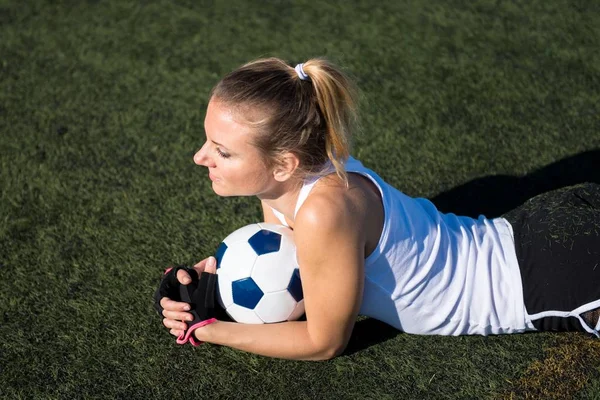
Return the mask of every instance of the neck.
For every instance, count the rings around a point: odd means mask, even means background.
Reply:
[[[259,199],[267,205],[283,214],[287,220],[293,222],[295,215],[295,209],[300,191],[302,187],[303,181],[301,180],[296,180],[292,181],[285,181],[275,193],[258,195]]]

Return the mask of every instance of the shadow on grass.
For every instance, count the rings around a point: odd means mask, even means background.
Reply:
[[[586,182],[600,183],[600,150],[591,150],[558,161],[522,177],[503,175],[488,176],[476,179],[442,193],[430,199],[441,212],[468,216],[476,218],[480,215],[484,215],[489,218],[497,217],[519,206],[529,199],[537,195],[551,190]]]
[[[382,343],[402,333],[401,331],[385,323],[372,318],[365,318],[357,321],[354,326],[351,338],[343,354],[344,355],[351,355],[362,350],[369,348],[370,346]]]

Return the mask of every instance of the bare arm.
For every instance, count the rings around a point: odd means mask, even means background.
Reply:
[[[197,339],[207,342],[231,347],[241,350],[271,357],[301,360],[322,360],[331,358],[335,355],[315,341],[308,335],[307,321],[294,321],[272,324],[257,325],[218,321],[195,331]]]

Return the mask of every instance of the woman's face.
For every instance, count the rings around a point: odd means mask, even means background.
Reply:
[[[220,196],[245,196],[254,195],[259,196],[272,190],[278,182],[274,179],[272,169],[268,167],[262,154],[251,142],[253,133],[249,126],[236,121],[235,116],[230,107],[213,98],[209,103],[204,124],[207,139],[203,146],[194,156],[194,163],[208,168],[213,190]]]

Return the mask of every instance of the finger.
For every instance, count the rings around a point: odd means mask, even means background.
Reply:
[[[163,320],[163,325],[168,328],[178,330],[184,330],[184,332],[187,328],[187,324],[183,322],[165,318]]]
[[[211,273],[216,273],[216,269],[217,265],[215,257],[211,257],[213,256],[209,257],[208,256],[205,267],[204,272]]]
[[[203,260],[202,260],[193,266],[193,267],[197,272],[199,276],[204,270],[207,262],[210,257]]]
[[[177,271],[177,278],[180,283],[184,285],[191,283],[191,279],[190,276],[185,270],[181,269],[182,270]]]
[[[190,307],[188,303],[183,302],[179,302],[172,300],[167,297],[163,297],[160,302],[161,307],[165,310],[170,311],[189,311]]]
[[[181,330],[172,329],[169,331],[171,335],[178,337],[182,336],[185,333],[183,332],[185,331]]]
[[[173,311],[169,311],[165,310],[164,312],[163,310],[163,316],[168,319],[180,321],[191,321],[194,319],[193,318],[192,314],[184,312]]]

